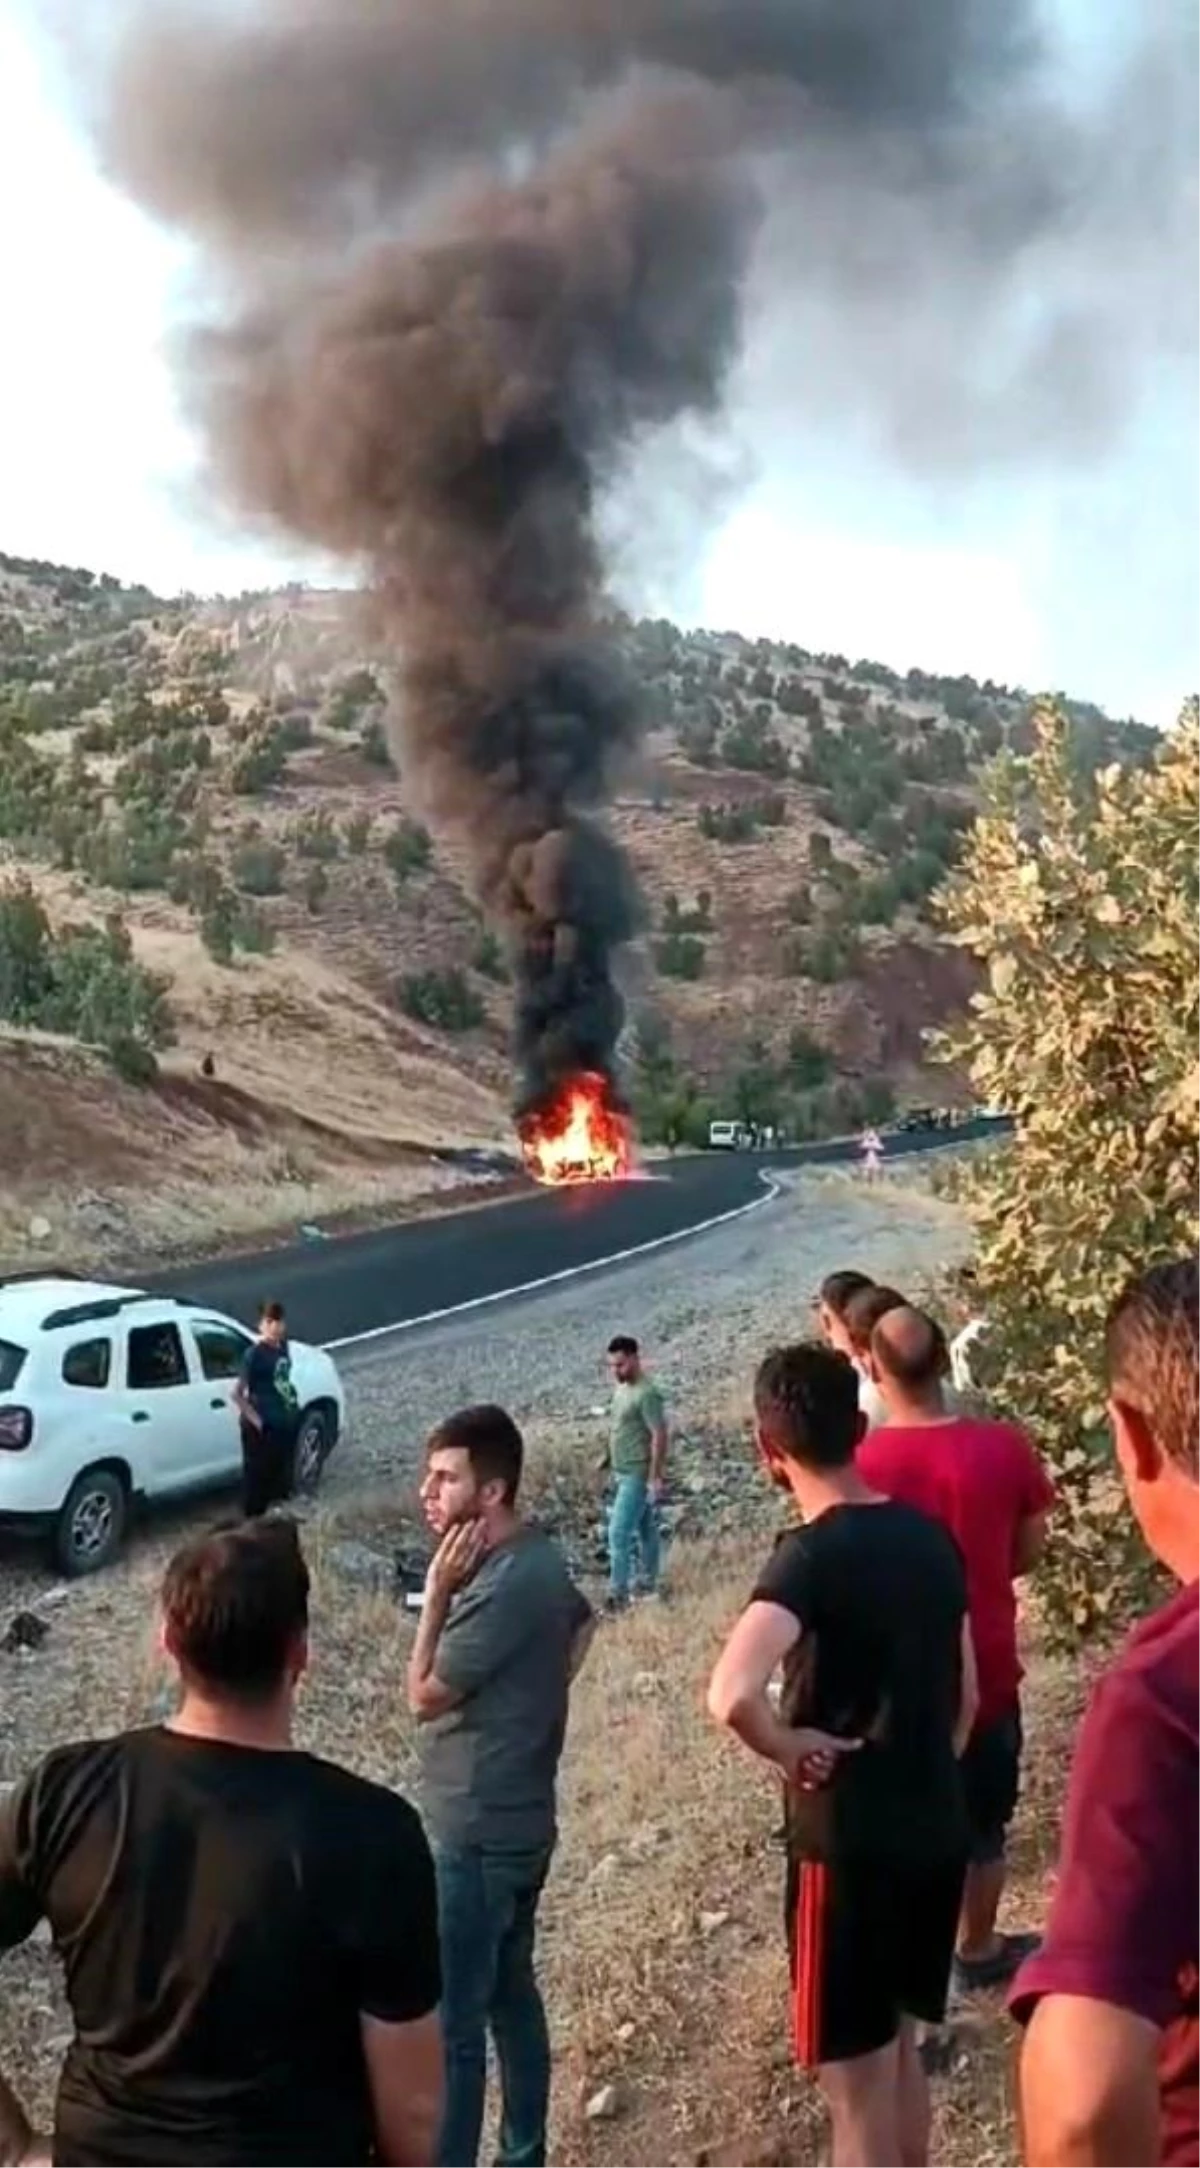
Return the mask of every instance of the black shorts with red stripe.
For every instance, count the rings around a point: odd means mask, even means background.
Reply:
[[[889,2045],[905,2016],[936,2025],[944,2020],[966,1864],[958,1861],[915,1866],[874,1858],[821,1861],[791,1856],[787,1872],[786,1917],[791,1966],[794,2043],[797,2060],[808,2068],[858,2057]]]

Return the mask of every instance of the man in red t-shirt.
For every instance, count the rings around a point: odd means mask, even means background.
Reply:
[[[1019,2076],[1024,2161],[1034,2168],[1076,2168],[1076,2164],[1162,2164],[1190,2168],[1200,2159],[1198,2127],[1200,1762],[1197,1715],[1200,1692],[1200,1483],[1198,1479],[1198,1275],[1196,1258],[1149,1269],[1118,1300],[1108,1324],[1109,1411],[1120,1466],[1135,1516],[1150,1548],[1183,1587],[1139,1625],[1095,1690],[1078,1737],[1069,1784],[1057,1883],[1044,1943],[1015,1981],[1010,2007],[1027,2027]]]
[[[1006,1983],[1036,1943],[1036,1937],[997,1932],[996,1919],[1005,1879],[1005,1842],[1019,1792],[1021,1726],[1014,1580],[1030,1571],[1041,1554],[1053,1488],[1026,1435],[1014,1425],[948,1411],[943,1397],[948,1358],[944,1334],[933,1320],[908,1305],[889,1309],[873,1326],[869,1357],[870,1371],[885,1403],[886,1421],[865,1438],[858,1451],[859,1472],[874,1489],[928,1513],[950,1529],[964,1558],[980,1697],[977,1720],[961,1764],[972,1839],[954,1972],[957,1986],[973,1991]]]

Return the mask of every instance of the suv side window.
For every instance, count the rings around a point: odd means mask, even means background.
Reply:
[[[240,1374],[247,1351],[252,1343],[249,1336],[230,1326],[206,1321],[193,1327],[194,1337],[198,1348],[203,1376],[208,1381],[224,1381],[234,1379]]]
[[[187,1384],[189,1377],[181,1336],[176,1324],[166,1322],[131,1329],[128,1336],[127,1383],[129,1388],[137,1391],[154,1390]]]
[[[111,1367],[111,1340],[107,1337],[98,1337],[75,1343],[64,1352],[62,1363],[62,1379],[64,1384],[76,1388],[103,1389],[108,1385]]]

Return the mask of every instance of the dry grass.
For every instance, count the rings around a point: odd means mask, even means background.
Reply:
[[[788,2056],[780,1910],[781,1858],[770,1842],[779,1804],[772,1781],[714,1735],[703,1711],[703,1688],[718,1644],[753,1581],[775,1507],[764,1499],[763,1527],[716,1542],[678,1545],[671,1562],[671,1599],[603,1627],[577,1688],[561,1784],[561,1843],[543,1914],[542,1969],[557,2054],[553,2159],[563,2163],[815,2162],[824,2127],[817,2096]],[[403,1790],[415,1783],[414,1735],[400,1689],[409,1628],[390,1601],[346,1582],[330,1560],[330,1545],[349,1534],[402,1541],[413,1536],[412,1500],[400,1490],[311,1518],[305,1535],[315,1578],[314,1665],[300,1702],[300,1741]],[[179,1529],[165,1526],[115,1573],[75,1589],[53,1613],[51,1639],[39,1653],[7,1660],[0,1775],[13,1776],[56,1739],[145,1720],[161,1707],[164,1681],[151,1626],[154,1584]],[[985,2168],[1017,2157],[1009,2097],[1010,2033],[994,1999],[959,2013],[956,2067],[936,2087],[935,2161]],[[1026,1924],[1041,1917],[1046,1869],[1055,1847],[1063,1768],[1081,1685],[1077,1673],[1037,1659],[1027,1682],[1028,1761],[1008,1909]],[[35,1945],[6,1959],[0,2059],[45,2110],[68,2026],[52,1953]],[[590,1493],[574,1439],[534,1441],[532,1504],[587,1517]],[[621,2113],[609,2123],[589,2123],[583,2107],[596,2086],[616,2081]]]

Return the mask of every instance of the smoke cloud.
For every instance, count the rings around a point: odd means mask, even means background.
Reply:
[[[395,720],[403,760],[433,823],[467,843],[479,900],[507,932],[516,964],[518,1112],[540,1105],[581,1068],[613,1076],[622,1011],[613,962],[638,920],[634,887],[602,817],[614,770],[637,736],[637,701],[608,642],[598,510],[651,431],[718,410],[738,348],[755,241],[768,206],[774,294],[818,288],[854,316],[877,275],[895,280],[894,242],[908,249],[924,281],[941,261],[947,312],[1017,286],[1029,252],[1054,235],[1066,248],[1093,145],[1087,126],[1052,114],[1031,10],[990,0],[421,0],[147,0],[130,14],[94,119],[108,169],[148,210],[198,243],[212,296],[208,321],[190,342],[186,376],[221,486],[241,512],[360,565],[380,600],[402,687]],[[1046,381],[1074,371],[1105,383],[1102,358],[1087,356],[1090,261],[1038,343],[1037,443],[1056,425]],[[963,457],[981,455],[969,425],[978,364],[965,354],[943,395]]]

